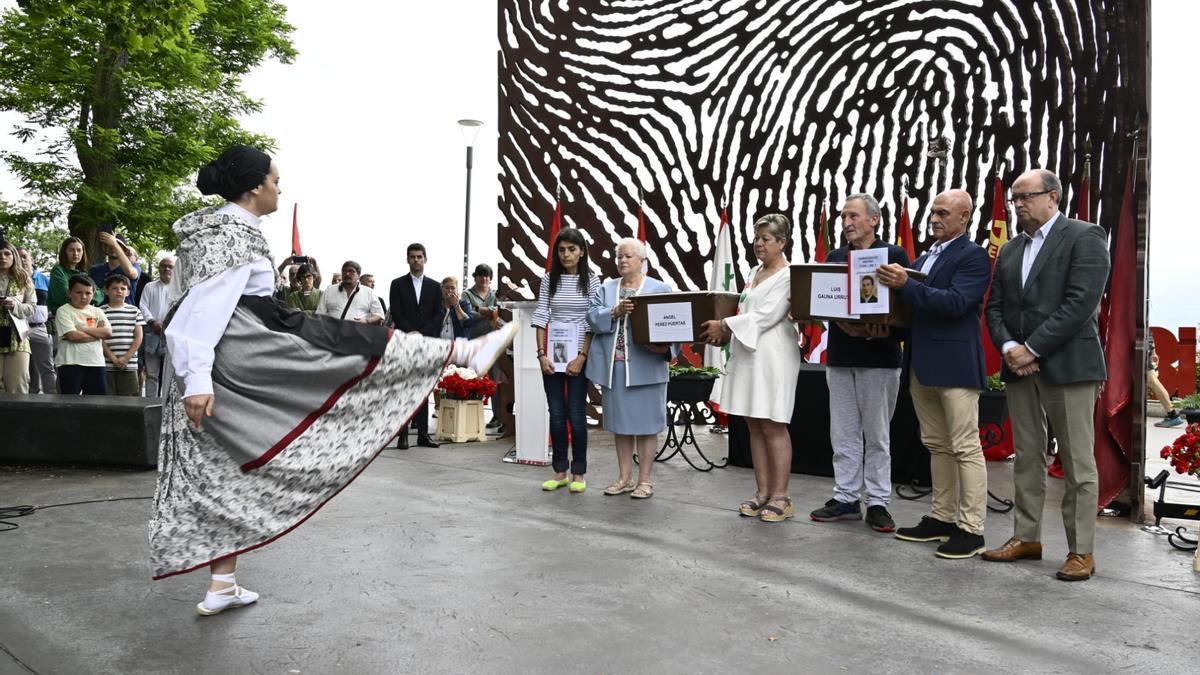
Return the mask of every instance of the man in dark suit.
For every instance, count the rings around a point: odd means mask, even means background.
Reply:
[[[940,541],[936,556],[951,559],[968,559],[986,550],[983,534],[986,513],[987,475],[978,429],[979,393],[986,385],[981,329],[981,313],[990,273],[988,253],[966,235],[973,210],[971,197],[963,190],[950,190],[937,195],[931,206],[930,225],[937,243],[914,263],[914,268],[926,275],[923,281],[915,280],[900,265],[884,265],[878,272],[881,283],[893,289],[915,309],[906,350],[910,369],[910,390],[921,431],[922,442],[929,448],[933,492],[931,514],[922,518],[917,526],[897,529],[896,538],[920,542]]]
[[[1022,232],[1000,250],[985,312],[989,333],[1004,356],[1002,371],[1016,448],[1014,534],[1001,548],[984,552],[983,559],[1001,562],[1041,558],[1040,530],[1045,498],[1047,421],[1053,426],[1067,479],[1062,511],[1070,554],[1056,577],[1066,581],[1087,580],[1095,571],[1093,548],[1098,497],[1098,474],[1093,452],[1094,434],[1093,412],[1099,385],[1108,377],[1096,317],[1110,267],[1105,230],[1092,224],[1068,218],[1057,211],[1062,190],[1059,178],[1045,169],[1035,169],[1022,174],[1013,184],[1011,197]]]
[[[406,333],[434,337],[440,336],[443,314],[441,289],[439,283],[424,276],[426,253],[424,246],[418,242],[407,247],[407,261],[411,272],[393,280],[390,287],[389,298],[393,327]],[[411,422],[417,428],[417,445],[434,448],[440,445],[429,436],[428,403],[417,409]],[[400,431],[398,448],[408,449],[408,428],[406,424]]]

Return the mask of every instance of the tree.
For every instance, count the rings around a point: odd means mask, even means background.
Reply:
[[[58,249],[68,233],[61,223],[55,222],[54,215],[51,210],[28,204],[17,207],[0,199],[0,233],[4,233],[6,239],[18,247],[29,251],[36,267],[44,271],[49,270],[57,261]]]
[[[242,142],[270,149],[271,139],[244,131],[237,118],[261,110],[261,104],[240,91],[243,76],[269,56],[289,64],[296,55],[284,6],[273,0],[18,0],[16,8],[0,13],[0,109],[18,111],[25,119],[13,132],[32,152],[0,155],[22,181],[35,202],[55,205],[71,233],[82,238],[96,254],[96,234],[101,225],[113,223],[142,251],[174,246],[170,224],[186,211],[200,206],[200,196],[186,186],[194,172],[232,142]]]

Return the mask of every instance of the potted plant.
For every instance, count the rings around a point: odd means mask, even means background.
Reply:
[[[999,374],[994,374],[987,378],[987,389],[981,393],[979,404],[979,425],[990,424],[1001,424],[1008,416],[1006,395],[1004,390],[1006,385]]]
[[[667,396],[668,400],[691,403],[699,403],[709,400],[715,380],[721,375],[721,371],[714,367],[695,367],[685,364],[674,364],[670,366]]]
[[[1200,392],[1196,392],[1186,397],[1177,403],[1175,407],[1179,409],[1180,414],[1184,415],[1189,425],[1196,424],[1200,424]]]
[[[451,365],[446,367],[436,389],[439,394],[437,438],[457,443],[475,440],[486,441],[483,408],[490,397],[496,392],[496,383],[485,375],[481,376],[471,369]]]

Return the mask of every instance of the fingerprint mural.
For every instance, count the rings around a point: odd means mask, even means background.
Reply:
[[[1051,168],[1065,181],[1068,207],[1090,156],[1093,218],[1104,224],[1114,217],[1141,105],[1129,92],[1145,50],[1131,22],[1143,4],[1110,0],[907,0],[850,2],[842,0],[501,0],[499,21],[500,157],[499,239],[506,262],[501,278],[534,289],[545,264],[547,230],[556,199],[561,199],[564,225],[585,228],[594,244],[592,256],[604,276],[616,274],[611,250],[616,239],[636,233],[639,202],[643,205],[654,273],[681,289],[704,288],[722,205],[727,207],[742,276],[755,261],[747,246],[754,217],[778,210],[795,222],[792,261],[809,260],[823,203],[835,212],[846,193],[873,193],[884,207],[880,236],[894,242],[900,202],[907,193],[920,251],[926,247],[927,208],[936,192],[963,186],[976,197],[976,241],[986,241],[994,175],[1007,183],[1033,165]]]

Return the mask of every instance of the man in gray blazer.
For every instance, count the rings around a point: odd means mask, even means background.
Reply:
[[[1016,449],[1014,535],[1002,547],[984,552],[983,559],[1001,562],[1041,558],[1041,519],[1045,500],[1047,419],[1053,427],[1067,478],[1062,510],[1070,555],[1056,576],[1065,581],[1087,580],[1095,571],[1093,548],[1098,496],[1098,474],[1093,452],[1094,432],[1093,411],[1100,383],[1108,377],[1098,333],[1097,319],[1100,300],[1107,281],[1109,262],[1106,231],[1093,224],[1071,219],[1057,212],[1062,190],[1059,178],[1045,169],[1035,169],[1022,174],[1010,187],[1021,233],[1000,249],[985,314],[992,339],[1004,356],[1002,368]]]

